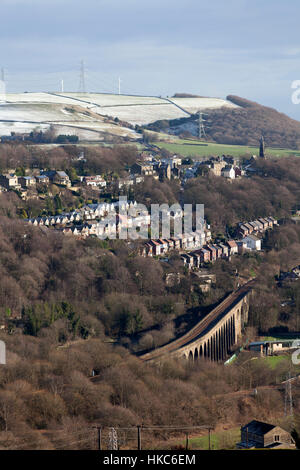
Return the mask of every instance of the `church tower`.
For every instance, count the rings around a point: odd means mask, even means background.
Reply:
[[[265,137],[261,136],[260,143],[259,155],[261,158],[265,158],[265,145],[264,138]]]

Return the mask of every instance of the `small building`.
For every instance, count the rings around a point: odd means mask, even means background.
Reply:
[[[249,228],[244,225],[245,224],[240,224],[238,230],[238,234],[242,236],[245,236],[249,234]]]
[[[261,220],[256,219],[254,222],[258,228],[258,231],[263,232],[267,226],[265,228],[265,224],[260,221]]]
[[[214,161],[211,161],[211,170],[215,176],[221,176],[223,167],[226,167],[226,162],[219,158]]]
[[[249,226],[250,224],[253,228],[253,232],[254,231],[258,232],[259,231],[263,228],[262,224],[258,223],[258,221],[251,221],[250,223],[249,221]]]
[[[153,246],[151,244],[147,243],[145,243],[145,245],[140,248],[139,253],[142,256],[147,256],[152,257],[153,255]]]
[[[213,244],[212,247],[215,248],[216,252],[216,255],[217,259],[222,257],[223,251],[221,247],[219,245]]]
[[[167,253],[169,249],[169,245],[167,241],[164,239],[157,239],[156,242],[158,242],[160,245],[161,246],[160,253],[161,254]]]
[[[102,177],[101,175],[96,175],[94,176],[85,176],[83,179],[83,183],[84,183],[88,186],[90,186],[94,188],[105,188],[106,186],[106,182]]]
[[[221,171],[221,176],[231,179],[235,179],[235,171],[233,167],[229,165],[226,165]]]
[[[18,182],[21,186],[23,188],[33,188],[36,184],[36,179],[32,176],[22,176],[18,178]]]
[[[153,164],[152,164],[148,162],[135,162],[131,167],[131,173],[134,174],[142,175],[147,176],[151,176],[155,174],[156,172],[154,168]]]
[[[185,266],[187,266],[190,270],[193,267],[194,263],[194,259],[192,255],[190,254],[182,254],[181,257]]]
[[[36,183],[39,184],[49,184],[49,177],[45,175],[37,175],[36,177],[35,175]]]
[[[228,239],[227,244],[229,248],[229,252],[230,256],[234,254],[237,254],[238,252],[238,248],[237,243],[233,240],[229,240]]]
[[[159,256],[161,253],[161,249],[162,245],[157,241],[153,240],[151,240],[146,244],[152,246],[152,252],[154,256]]]
[[[250,224],[250,223],[246,223],[244,224],[247,229],[248,229],[248,233],[250,234],[255,230],[253,225]]]
[[[132,179],[129,177],[121,178],[117,181],[117,185],[118,189],[120,189],[124,187],[128,187],[133,185],[134,183],[133,179]]]
[[[18,181],[18,177],[13,173],[9,173],[11,174],[6,174],[0,175],[0,185],[9,190],[10,189],[16,189],[20,188],[20,185]]]
[[[266,219],[262,218],[259,218],[258,220],[263,226],[263,230],[267,230],[265,229],[269,228],[269,223]]]
[[[194,260],[193,265],[198,268],[201,266],[201,256],[199,252],[191,252],[190,254],[193,256]]]
[[[283,340],[265,341],[261,341],[251,342],[248,347],[249,351],[259,352],[261,356],[268,356],[277,355],[283,352],[299,348],[300,344],[300,339],[296,339]]]
[[[270,217],[266,217],[265,219],[268,223],[268,227],[271,228],[273,228],[274,222],[273,223],[273,218]]]
[[[63,171],[49,170],[51,171],[44,171],[40,174],[43,176],[47,176],[48,177],[50,182],[66,186],[71,186],[71,183],[68,175]]]
[[[267,220],[271,220],[269,221],[273,222],[273,226],[276,225],[278,225],[278,221],[272,216],[271,216],[267,218],[269,219]]]
[[[229,247],[222,243],[219,243],[218,245],[222,250],[222,258],[227,258],[229,255]]]
[[[53,177],[53,182],[64,186],[71,186],[71,182],[68,175],[63,171],[56,171]]]
[[[214,262],[217,258],[217,252],[216,248],[212,245],[206,245],[205,247],[210,253],[210,261]]]
[[[252,250],[253,251],[260,251],[261,249],[261,241],[259,238],[252,234],[248,235],[244,238],[243,238],[242,242],[246,243],[248,249]]]
[[[200,253],[201,263],[205,263],[210,262],[210,251],[204,248],[201,248]]]
[[[241,441],[235,446],[239,449],[268,448],[268,449],[277,448],[285,449],[288,448],[295,448],[295,443],[289,432],[278,426],[255,420],[254,420],[241,428]]]
[[[242,255],[246,251],[247,251],[248,248],[246,242],[239,240],[235,243],[237,243],[238,249],[238,254]]]
[[[174,250],[175,248],[175,244],[174,240],[170,239],[164,239],[162,240],[166,242],[168,246],[168,250],[171,251],[169,250]]]
[[[174,249],[176,250],[180,250],[181,244],[180,239],[172,238],[169,239],[174,243]]]

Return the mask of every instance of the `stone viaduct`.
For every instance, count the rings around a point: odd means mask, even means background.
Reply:
[[[251,291],[255,280],[251,280],[229,295],[194,327],[183,336],[161,347],[140,356],[140,359],[146,362],[150,361],[159,362],[165,357],[175,357],[179,358],[184,357],[191,360],[196,360],[200,357],[215,361],[224,361],[229,354],[241,335],[243,329],[248,320],[249,302]]]

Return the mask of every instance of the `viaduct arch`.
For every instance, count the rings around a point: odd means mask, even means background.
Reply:
[[[195,361],[199,358],[203,358],[214,361],[224,361],[229,354],[232,348],[237,342],[241,334],[244,327],[248,323],[249,302],[254,280],[248,282],[232,293],[228,296],[215,308],[194,327],[183,336],[167,344],[141,356],[140,359],[146,362],[151,361],[159,362],[166,356],[179,358],[184,357],[189,360]]]

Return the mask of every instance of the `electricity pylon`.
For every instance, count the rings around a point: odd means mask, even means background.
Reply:
[[[200,140],[202,137],[206,137],[206,135],[204,123],[207,120],[202,117],[204,116],[202,115],[207,114],[200,111],[199,110],[198,117],[198,136]]]
[[[81,93],[86,93],[85,78],[85,67],[84,60],[81,61],[80,73],[79,88],[78,92]]]

